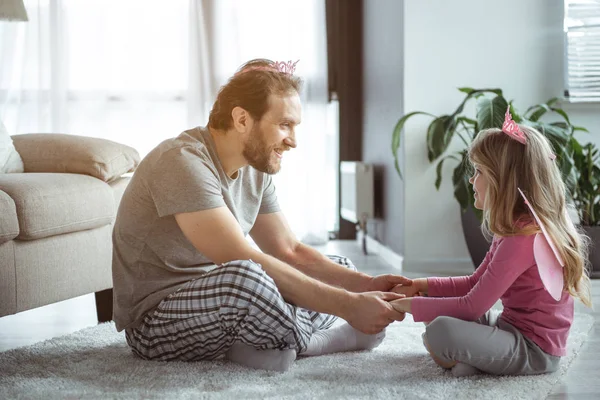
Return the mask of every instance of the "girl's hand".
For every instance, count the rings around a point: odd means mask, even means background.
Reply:
[[[414,284],[409,286],[403,285],[397,285],[392,288],[391,291],[392,292],[405,295],[407,298],[410,297],[418,296],[419,294],[419,288],[413,283]]]
[[[410,298],[403,298],[401,299],[393,300],[389,302],[396,311],[406,313],[411,313],[411,307],[412,299]]]

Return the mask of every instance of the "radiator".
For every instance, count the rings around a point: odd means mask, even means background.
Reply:
[[[340,173],[341,177],[340,184],[341,197],[340,212],[342,218],[348,221],[359,225],[363,232],[366,228],[366,223],[368,219],[373,218],[374,214],[374,177],[372,165],[359,162],[354,162],[342,161],[340,164]]]

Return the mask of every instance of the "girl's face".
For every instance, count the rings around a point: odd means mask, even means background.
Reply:
[[[483,210],[485,201],[485,197],[487,189],[487,178],[481,171],[478,165],[474,164],[475,172],[473,176],[468,181],[473,185],[475,202],[474,203],[475,208]]]

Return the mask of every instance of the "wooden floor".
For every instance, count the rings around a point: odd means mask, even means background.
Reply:
[[[58,336],[65,335],[96,324],[95,302],[92,294],[13,315],[0,318],[0,352],[15,348],[32,344]],[[578,302],[576,306],[577,311],[589,313],[594,316],[595,322],[587,342],[562,381],[555,386],[549,399],[600,399],[600,312],[590,310]],[[371,275],[398,272],[396,268],[388,264],[376,255],[363,255],[360,247],[353,241],[334,241],[318,249],[327,254],[338,254],[350,257],[358,269]],[[600,308],[600,280],[594,280],[592,287],[594,303]],[[427,276],[414,271],[403,271],[403,275],[414,278]]]

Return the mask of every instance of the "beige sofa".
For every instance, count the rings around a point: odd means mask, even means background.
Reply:
[[[106,140],[81,136],[52,134],[28,134],[12,136],[14,147],[22,159],[25,172],[0,173],[0,317],[89,293],[95,292],[99,321],[111,320],[112,298],[111,264],[112,260],[112,226],[120,199],[129,180],[124,174],[132,172],[139,163],[139,155],[133,148]]]

